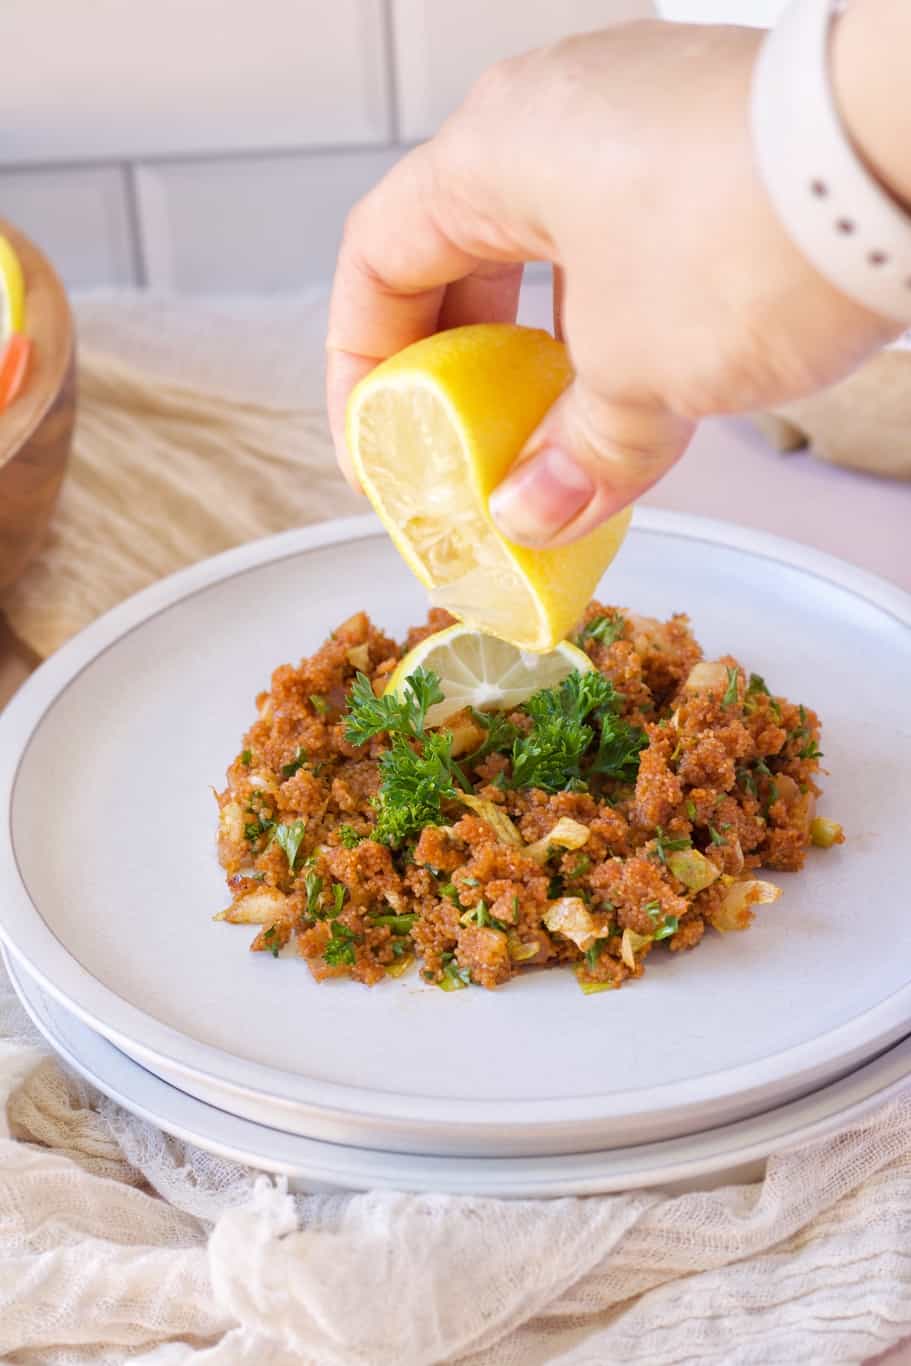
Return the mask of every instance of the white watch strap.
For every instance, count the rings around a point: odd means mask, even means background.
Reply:
[[[751,117],[754,149],[760,174],[782,225],[816,270],[843,292],[872,311],[905,323],[911,322],[911,219],[864,165],[841,124],[831,85],[829,53],[831,28],[841,5],[835,0],[794,0],[764,41],[753,77]]]

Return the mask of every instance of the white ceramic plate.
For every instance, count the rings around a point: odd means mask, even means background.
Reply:
[[[845,1079],[768,1114],[719,1129],[652,1144],[578,1155],[514,1158],[441,1157],[387,1153],[326,1143],[282,1132],[227,1113],[187,1095],[146,1070],[64,1009],[4,952],[6,969],[29,1015],[51,1046],[78,1072],[127,1109],[172,1134],[216,1154],[268,1171],[287,1175],[298,1189],[389,1189],[517,1198],[596,1194],[652,1186],[686,1188],[760,1179],[764,1161],[770,1154],[811,1143],[856,1122],[904,1088],[911,1069],[911,1038],[906,1039]]]
[[[395,633],[424,614],[420,591],[371,517],[272,538],[188,569],[117,608],[46,662],[0,717],[0,802],[11,814],[0,844],[0,933],[51,993],[146,1066],[210,1103],[306,1136],[389,1150],[477,1155],[576,1152],[677,1136],[768,1110],[846,1073],[904,1034],[911,1011],[906,844],[911,791],[908,686],[911,670],[911,610],[906,594],[835,560],[743,529],[649,511],[640,515],[601,595],[649,614],[687,609],[709,654],[729,649],[789,697],[810,701],[825,717],[824,748],[832,772],[823,809],[844,821],[850,843],[812,858],[804,874],[780,877],[786,895],[747,934],[712,938],[693,954],[652,959],[645,979],[619,992],[585,998],[568,972],[529,974],[502,991],[445,994],[410,977],[370,990],[346,981],[317,987],[302,962],[246,953],[250,932],[210,921],[226,897],[213,852],[214,808],[208,783],[219,783],[273,665],[311,651],[334,624],[362,606]]]

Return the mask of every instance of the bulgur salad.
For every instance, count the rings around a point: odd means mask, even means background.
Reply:
[[[756,876],[756,869],[798,871],[811,844],[827,847],[844,839],[839,825],[815,814],[820,764],[820,721],[813,709],[778,696],[730,655],[706,662],[685,615],[660,622],[592,601],[574,638],[593,666],[535,694],[510,713],[465,708],[436,729],[424,722],[442,695],[436,675],[419,667],[396,694],[383,691],[402,656],[452,619],[436,610],[399,645],[359,612],[338,627],[312,657],[277,668],[220,793],[218,848],[232,902],[216,919],[260,927],[250,948],[277,956],[287,949],[303,958],[316,979],[351,978],[368,985],[413,969],[444,990],[500,986],[522,971],[567,964],[586,993],[602,992],[641,976],[650,953],[694,948],[708,930],[745,930],[759,905],[778,899],[780,888]]]

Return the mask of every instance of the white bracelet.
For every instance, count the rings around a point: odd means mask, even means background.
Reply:
[[[872,311],[905,323],[911,322],[911,219],[864,165],[841,124],[831,85],[829,53],[831,28],[842,5],[836,0],[793,0],[776,27],[765,38],[753,77],[751,113],[753,143],[760,175],[782,225],[816,270],[844,293]]]

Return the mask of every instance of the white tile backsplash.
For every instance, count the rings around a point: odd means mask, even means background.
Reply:
[[[5,55],[0,91],[0,162],[91,160],[204,152],[379,142],[390,135],[382,0],[207,0],[2,0],[0,7],[0,52]]]
[[[306,154],[140,165],[135,175],[148,285],[194,293],[247,293],[295,289],[331,277],[340,233],[348,210],[402,153],[399,148],[372,151]]]
[[[618,21],[655,14],[650,0],[569,0],[560,4],[549,0],[510,0],[506,3],[483,0],[458,0],[454,3],[443,3],[439,0],[392,0],[393,6],[400,131],[404,138],[420,139],[432,134],[446,116],[456,107],[479,75],[492,63],[526,49],[552,42],[571,33],[594,30]]]
[[[45,247],[71,287],[136,283],[198,294],[292,290],[330,277],[345,213],[412,142],[431,134],[488,65],[517,51],[654,11],[652,0],[370,0],[151,0],[0,0],[0,53],[9,54],[0,83],[0,213],[17,222]],[[665,18],[770,24],[787,0],[655,0]]]
[[[70,287],[136,284],[127,196],[126,173],[121,166],[50,168],[0,171],[0,213],[21,228],[41,246]]]

